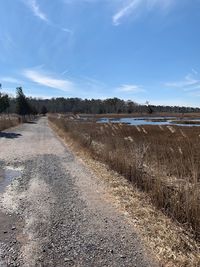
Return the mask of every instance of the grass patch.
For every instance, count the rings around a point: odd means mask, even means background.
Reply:
[[[95,158],[104,162],[140,189],[147,192],[155,206],[162,210],[166,214],[180,223],[187,229],[192,231],[194,236],[198,241],[200,238],[200,166],[199,162],[200,154],[200,127],[190,127],[186,129],[178,126],[153,126],[149,125],[143,126],[133,126],[118,124],[101,124],[89,122],[81,122],[65,118],[53,116],[48,119],[59,128],[67,132],[84,147],[88,149]]]
[[[170,123],[179,124],[194,125],[200,125],[200,121],[190,120],[175,120]]]
[[[84,146],[73,137],[70,131],[66,131],[60,123],[51,118],[51,125],[55,131],[59,134],[59,136],[65,140],[67,144],[82,160],[86,165],[90,167],[97,177],[105,181],[107,185],[114,202],[121,212],[125,213],[130,224],[132,224],[142,238],[147,247],[149,247],[159,260],[162,266],[175,267],[192,266],[196,267],[200,265],[199,243],[195,241],[190,231],[186,231],[182,225],[171,219],[163,213],[152,204],[152,199],[149,194],[138,189],[122,176],[115,172],[110,170],[107,164],[101,163],[93,158],[93,154],[88,146]]]
[[[161,112],[156,112],[151,114],[143,112],[139,112],[141,113],[137,113],[123,114],[124,113],[117,114],[113,113],[101,114],[97,114],[93,115],[89,114],[81,114],[80,116],[90,117],[101,118],[135,118],[139,117],[152,118],[152,119],[155,117],[169,117],[180,118],[184,118],[186,117],[191,119],[196,118],[200,118],[200,113],[184,113],[186,114],[181,113],[177,113]]]
[[[15,115],[0,115],[0,131],[4,130],[11,127],[17,126],[21,121],[19,116]]]

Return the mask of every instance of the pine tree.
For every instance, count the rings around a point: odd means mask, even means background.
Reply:
[[[16,90],[16,113],[22,116],[28,115],[32,114],[32,110],[30,105],[26,97],[23,92],[22,87],[17,87]]]
[[[48,111],[46,107],[47,106],[42,106],[41,111],[41,113],[44,117]]]
[[[2,94],[0,91],[0,113],[1,113],[6,110],[9,106],[9,98],[7,94]],[[2,86],[0,83],[0,88],[1,90]]]

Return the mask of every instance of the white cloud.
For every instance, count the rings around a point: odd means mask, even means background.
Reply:
[[[171,5],[176,3],[178,1],[176,0],[63,0],[64,3],[70,5],[80,4],[84,3],[89,4],[104,3],[110,8],[117,10],[117,11],[112,17],[112,19],[113,25],[117,26],[121,23],[123,19],[130,16],[131,15],[137,16],[144,10],[148,12],[154,9],[167,10]]]
[[[66,69],[60,74],[63,75],[64,75],[70,71],[67,69]]]
[[[200,91],[192,91],[194,92],[189,92],[188,95],[194,97],[200,97]]]
[[[27,69],[23,71],[23,75],[30,80],[38,84],[48,87],[61,90],[66,92],[70,91],[74,89],[74,84],[72,81],[64,79],[57,79],[53,77],[50,75],[45,74],[36,70],[31,69]]]
[[[113,15],[112,20],[114,25],[117,26],[120,24],[122,19],[129,16],[133,14],[134,15],[136,16],[138,12],[139,12],[144,9],[147,11],[150,11],[155,8],[160,8],[165,10],[170,7],[173,1],[171,0],[130,0],[128,1],[123,1],[123,3],[125,2],[125,4]]]
[[[59,29],[59,30],[72,35],[74,32],[70,29],[66,27],[63,27],[57,24],[50,20],[49,19],[46,14],[42,11],[38,3],[38,0],[22,0],[31,10],[35,16],[47,23],[48,23],[49,26]]]
[[[74,4],[86,2],[84,3],[94,3],[104,1],[109,1],[107,0],[63,0],[63,3],[67,4],[71,4],[69,5]]]
[[[25,93],[27,97],[30,97],[40,99],[50,99],[54,97],[56,96],[50,95],[46,95],[38,93],[34,93],[30,92],[32,93],[26,92]]]
[[[0,81],[10,83],[18,84],[22,84],[24,82],[22,81],[12,77],[0,77]]]
[[[83,80],[83,81],[80,82],[84,83],[88,88],[93,89],[99,89],[101,90],[106,88],[106,84],[101,81],[97,80],[97,79],[86,76],[82,76]]]
[[[67,33],[72,34],[73,34],[73,31],[71,29],[67,28],[61,28],[61,30]]]
[[[192,70],[193,74],[197,75],[198,73],[198,71],[196,69],[192,68]]]
[[[130,84],[124,84],[122,85],[118,88],[117,89],[118,92],[131,93],[136,93],[145,92],[145,91],[141,86]]]
[[[183,80],[176,81],[172,82],[168,82],[164,84],[167,87],[175,88],[179,89],[183,89],[185,91],[191,91],[195,90],[200,89],[200,78],[196,77],[198,74],[197,70],[196,73],[196,75],[192,69],[193,73],[191,74],[187,74],[184,78]]]
[[[32,10],[33,14],[42,20],[48,22],[48,19],[46,14],[42,11],[41,10],[37,1],[38,0],[25,0],[24,3]]]
[[[152,105],[156,105],[160,106],[158,105],[169,106],[177,106],[192,107],[192,106],[195,107],[197,106],[193,103],[188,102],[188,100],[183,99],[179,97],[177,98],[170,98],[164,99],[152,100],[151,103]]]
[[[141,0],[135,0],[133,1],[124,7],[119,10],[115,15],[114,13],[113,20],[113,24],[116,26],[120,24],[120,20],[124,17],[127,16],[141,4]]]

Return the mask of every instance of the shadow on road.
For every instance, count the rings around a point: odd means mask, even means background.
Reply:
[[[0,132],[0,138],[6,138],[11,139],[18,138],[23,135],[20,134],[14,133],[3,132]]]
[[[34,121],[27,121],[23,123],[27,124],[36,124],[36,122]]]

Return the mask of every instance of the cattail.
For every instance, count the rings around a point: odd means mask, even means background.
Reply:
[[[159,124],[159,128],[163,131],[164,131],[163,127],[160,125]]]
[[[141,132],[141,129],[137,126],[135,126],[138,132]]]
[[[175,133],[177,131],[171,126],[167,126],[167,127],[171,133]]]
[[[178,149],[180,154],[183,155],[182,149],[179,147]]]
[[[113,128],[117,130],[118,129],[118,125],[117,124],[113,124]]]
[[[142,129],[145,134],[149,134],[147,132],[143,127]]]
[[[183,137],[187,137],[183,131],[181,129],[180,131]]]
[[[130,142],[133,142],[133,140],[131,136],[129,136],[128,139]]]
[[[125,137],[124,140],[132,142],[134,141],[131,136],[127,136],[129,137]]]

